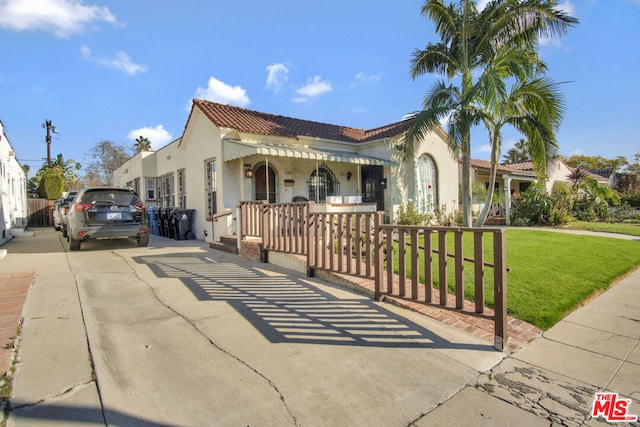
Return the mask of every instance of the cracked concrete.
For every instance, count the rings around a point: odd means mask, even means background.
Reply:
[[[160,240],[143,249],[125,241],[87,242],[79,252],[70,253],[55,231],[41,230],[50,247],[10,252],[11,264],[2,263],[1,268],[35,269],[38,273],[25,307],[24,346],[20,349],[9,426],[80,424],[179,426],[184,425],[406,425],[435,408],[504,357],[489,344],[439,322],[296,273],[210,250],[203,242]]]
[[[142,249],[126,241],[88,242],[80,252],[68,253],[57,233],[46,230],[43,239],[15,242],[0,270],[33,271],[37,273],[25,306],[23,332],[17,364],[8,426],[61,425],[146,425],[163,426],[200,425],[363,425],[593,426],[603,424],[589,415],[595,391],[608,390],[633,399],[630,412],[640,414],[640,329],[640,270],[572,314],[531,343],[506,357],[484,342],[434,320],[274,266],[252,263],[234,256],[213,251],[199,242],[162,240]]]

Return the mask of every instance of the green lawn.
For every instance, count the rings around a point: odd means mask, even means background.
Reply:
[[[631,235],[640,237],[640,224],[609,223],[587,222],[571,222],[565,227],[575,230],[583,230],[614,233]]]
[[[578,235],[544,231],[517,229],[507,230],[507,265],[510,270],[507,280],[508,314],[547,330],[592,295],[608,288],[613,281],[640,265],[640,242],[593,236]],[[465,262],[465,297],[473,301],[473,264]],[[485,287],[486,305],[493,306],[493,271],[488,267],[485,272]],[[465,257],[473,257],[473,236],[465,233],[464,243]],[[452,294],[454,286],[454,260],[449,258],[448,286]],[[485,261],[492,262],[491,235],[486,235],[485,240]],[[438,277],[437,254],[434,254],[434,287],[437,287]],[[448,252],[453,253],[453,233],[449,233]],[[437,250],[437,236],[433,236],[433,245]],[[423,274],[420,270],[420,281],[424,282]],[[397,250],[394,263],[397,271]],[[422,255],[418,265],[422,265]]]

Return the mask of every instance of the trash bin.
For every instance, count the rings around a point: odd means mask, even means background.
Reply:
[[[168,207],[166,211],[167,221],[167,233],[166,237],[173,239],[175,236],[175,207]]]
[[[159,235],[159,223],[157,207],[155,206],[148,206],[147,212],[149,218],[151,231],[153,235]]]
[[[159,222],[159,235],[163,237],[167,237],[167,211],[166,213],[167,208],[165,207],[160,207],[158,212]]]
[[[195,235],[192,231],[191,227],[192,227],[193,216],[196,210],[192,209],[175,209],[174,214],[176,219],[176,223],[175,240],[186,240],[195,239]]]

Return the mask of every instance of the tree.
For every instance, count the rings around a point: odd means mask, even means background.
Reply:
[[[60,198],[62,193],[66,190],[78,187],[77,175],[77,171],[81,168],[80,164],[71,159],[64,162],[62,154],[59,154],[56,159],[50,162],[45,162],[35,175],[31,180],[33,184],[38,190],[39,196],[52,200]]]
[[[624,167],[629,165],[627,158],[623,156],[619,156],[614,159],[608,159],[601,156],[574,155],[564,159],[567,165],[573,168],[583,168],[587,170],[598,170],[611,169],[618,172]]]
[[[151,143],[149,139],[143,136],[139,136],[136,140],[136,142],[133,147],[133,148],[136,154],[142,151],[147,151],[151,150]]]
[[[426,98],[421,111],[413,115],[405,132],[404,159],[408,160],[414,157],[414,144],[422,137],[439,125],[440,121],[448,117],[448,133],[447,142],[452,153],[462,159],[462,188],[463,226],[471,226],[471,128],[481,122],[482,115],[474,76],[482,73],[504,49],[524,54],[541,70],[545,68],[536,51],[539,36],[564,35],[578,20],[556,9],[557,0],[493,0],[479,13],[474,0],[461,0],[448,6],[441,0],[425,0],[422,13],[434,22],[436,32],[442,40],[438,43],[429,43],[424,50],[415,50],[412,60],[411,77],[415,78],[426,73],[437,73],[446,76],[450,82],[459,77],[459,87],[449,86],[449,94],[439,98],[438,90],[433,90]],[[503,81],[513,76],[514,72],[499,76]],[[441,89],[447,86],[442,81],[435,85]]]
[[[575,167],[577,168],[573,169],[567,177],[569,181],[572,185],[573,189],[577,189],[585,184],[586,181],[589,176],[589,174],[584,168],[580,167]]]
[[[93,179],[101,184],[111,186],[113,181],[113,172],[120,166],[127,161],[130,156],[125,147],[117,144],[115,142],[103,140],[93,146],[89,154],[94,161],[87,168],[87,174],[91,175]]]
[[[532,154],[532,161],[541,181],[545,178],[547,165],[558,152],[556,133],[564,115],[564,102],[558,90],[558,85],[545,78],[525,79],[525,81],[516,83],[506,99],[498,101],[493,109],[487,111],[484,121],[489,131],[491,142],[491,166],[489,188],[494,189],[502,139],[500,130],[506,125],[511,125],[527,137],[527,151]],[[491,205],[494,192],[489,190],[484,207],[477,219],[475,226],[479,227],[484,225]],[[482,84],[482,76],[479,83]]]
[[[511,163],[516,163],[527,162],[531,161],[531,156],[528,149],[528,143],[525,139],[521,139],[517,142],[516,142],[514,147],[509,149],[503,157],[503,162],[508,164]]]
[[[38,191],[38,196],[50,200],[55,200],[61,198],[64,190],[64,187],[62,175],[56,168],[48,167],[39,170]]]

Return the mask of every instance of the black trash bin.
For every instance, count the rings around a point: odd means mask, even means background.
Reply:
[[[167,237],[167,208],[165,207],[161,207],[158,209],[159,227],[159,235],[163,237]]]
[[[193,214],[194,216],[195,210],[193,209],[176,209],[174,213],[176,221],[176,229],[175,240],[186,240],[195,239],[195,235],[192,230]]]
[[[168,207],[167,210],[167,237],[172,239],[175,238],[175,232],[176,228],[175,219],[175,212],[176,208],[174,207]]]

